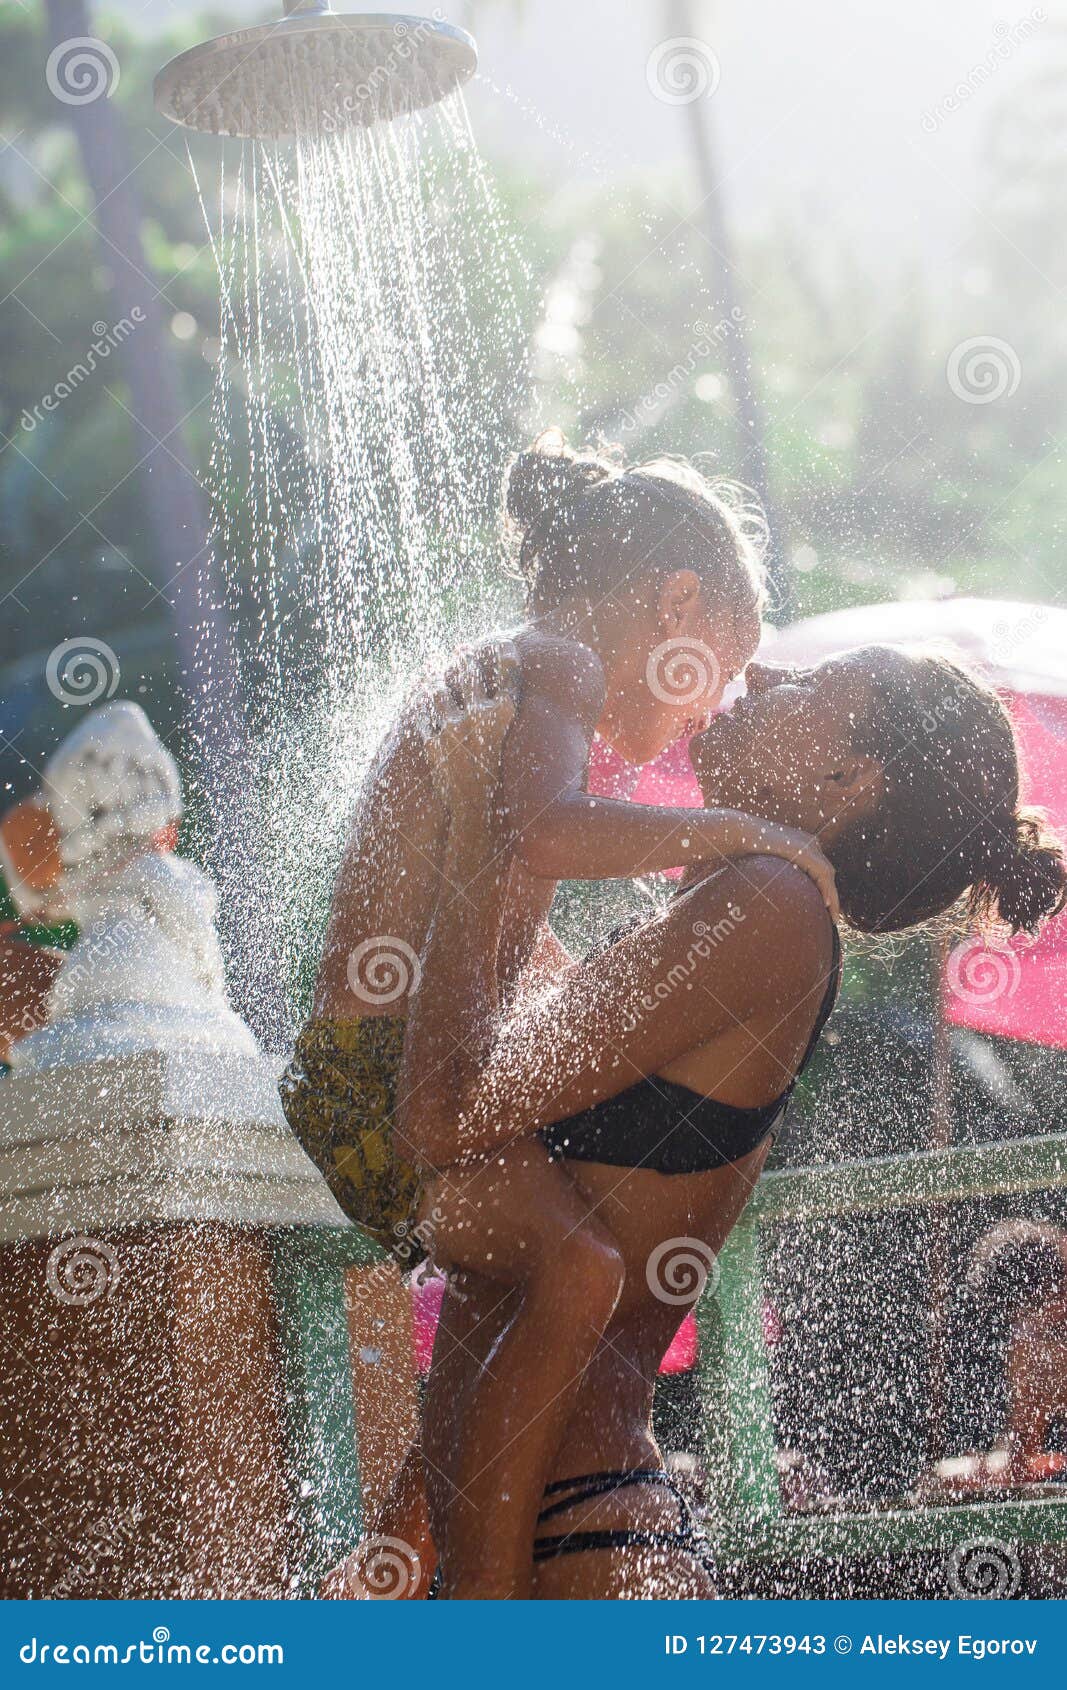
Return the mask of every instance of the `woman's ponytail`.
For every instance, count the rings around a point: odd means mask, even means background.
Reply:
[[[992,824],[970,897],[972,912],[981,919],[999,921],[1015,932],[1035,932],[1045,919],[1060,912],[1067,904],[1067,865],[1062,845],[1047,831],[1041,812],[1024,809],[1007,818],[1003,825]]]

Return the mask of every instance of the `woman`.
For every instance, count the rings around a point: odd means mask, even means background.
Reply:
[[[713,1578],[684,1503],[666,1474],[648,1424],[656,1369],[681,1315],[669,1272],[672,1253],[710,1257],[720,1249],[761,1172],[779,1116],[832,1003],[839,963],[837,933],[814,884],[796,866],[754,855],[691,879],[667,910],[567,976],[554,994],[499,1017],[495,966],[511,837],[486,794],[485,761],[498,758],[512,708],[508,700],[439,699],[435,760],[451,811],[448,860],[476,866],[483,897],[440,899],[432,922],[405,1043],[404,1086],[418,1105],[404,1112],[406,1135],[430,1161],[475,1155],[535,1134],[566,1166],[587,1207],[607,1226],[622,1255],[626,1275],[615,1313],[577,1388],[533,1541],[538,1597],[710,1596]],[[844,917],[863,932],[893,932],[936,916],[965,896],[972,916],[1032,932],[1067,899],[1064,855],[1033,812],[1020,811],[1018,759],[1010,722],[994,693],[946,658],[873,647],[844,655],[803,674],[750,665],[747,698],[693,742],[693,758],[706,804],[752,812],[817,836],[834,866]],[[429,1499],[435,1538],[446,1538],[450,1498],[437,1480],[449,1450],[463,1440],[471,1384],[491,1365],[515,1312],[515,1299],[485,1278],[464,1274],[445,1297],[424,1421]],[[488,1188],[479,1224],[491,1224],[494,1196]]]

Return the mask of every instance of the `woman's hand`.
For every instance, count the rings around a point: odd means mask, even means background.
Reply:
[[[473,652],[462,653],[424,699],[420,711],[420,729],[435,788],[455,818],[472,808],[484,813],[496,797],[503,743],[515,715],[519,660],[515,646],[509,641],[492,643]]]

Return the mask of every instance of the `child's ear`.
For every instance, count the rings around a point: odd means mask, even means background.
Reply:
[[[660,583],[657,606],[659,621],[670,636],[687,632],[702,614],[702,592],[700,580],[693,570],[681,569],[671,573]]]

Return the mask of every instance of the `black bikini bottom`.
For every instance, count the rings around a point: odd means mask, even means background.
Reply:
[[[533,1557],[535,1564],[568,1554],[596,1550],[639,1548],[682,1551],[694,1558],[714,1582],[716,1571],[709,1545],[695,1522],[689,1500],[670,1474],[660,1469],[628,1469],[602,1472],[554,1482],[545,1488],[545,1496],[572,1492],[542,1510],[538,1517],[538,1525],[586,1500],[642,1484],[659,1486],[669,1491],[678,1505],[679,1523],[674,1531],[653,1531],[628,1528],[576,1531],[558,1535],[541,1536],[535,1539]]]
[[[730,1165],[759,1147],[780,1121],[789,1093],[760,1108],[738,1108],[696,1092],[687,1086],[652,1075],[570,1117],[546,1127],[539,1135],[554,1160],[578,1160],[649,1170],[668,1175],[706,1172]]]
[[[695,1522],[689,1500],[669,1473],[661,1469],[628,1469],[607,1471],[554,1482],[546,1487],[545,1496],[574,1492],[542,1510],[538,1517],[538,1524],[568,1510],[583,1501],[641,1484],[662,1486],[671,1493],[678,1505],[679,1523],[674,1531],[653,1531],[626,1528],[580,1531],[536,1538],[533,1549],[533,1559],[536,1564],[568,1554],[588,1551],[639,1548],[681,1551],[692,1557],[715,1582],[716,1566],[706,1539]],[[431,1582],[428,1599],[438,1599],[441,1582],[441,1569],[438,1565]]]

